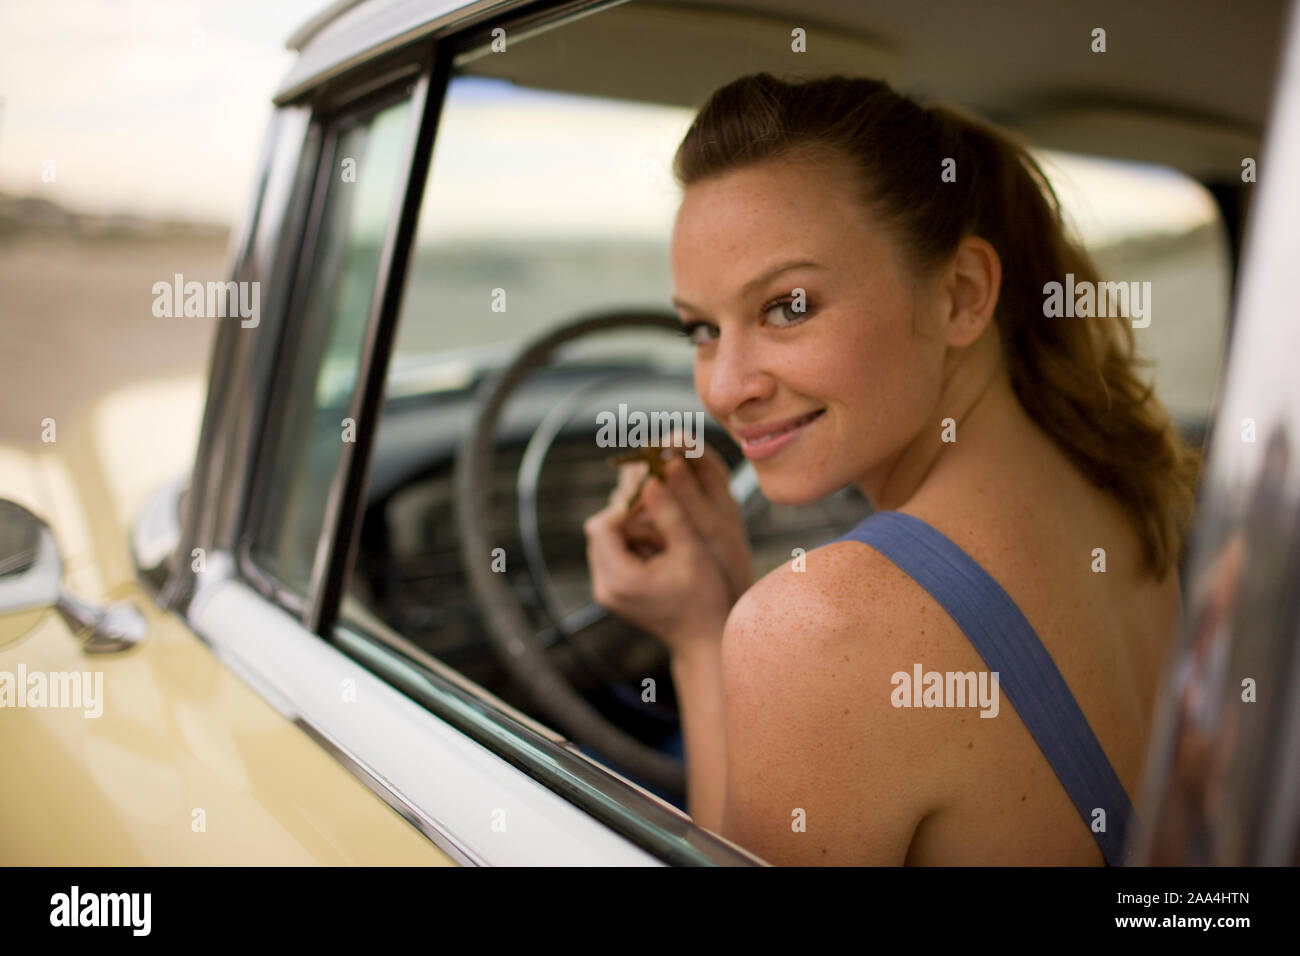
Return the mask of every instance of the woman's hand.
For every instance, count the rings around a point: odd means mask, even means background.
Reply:
[[[660,639],[675,654],[699,640],[720,640],[723,625],[733,604],[752,582],[752,561],[739,509],[730,495],[728,469],[716,454],[706,449],[702,456],[691,460],[676,454],[665,468],[665,479],[648,478],[631,512],[627,505],[649,467],[642,463],[624,465],[608,506],[584,522],[594,594],[596,602]]]

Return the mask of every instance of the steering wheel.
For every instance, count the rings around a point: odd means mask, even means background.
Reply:
[[[490,642],[510,676],[530,691],[537,704],[566,734],[651,784],[678,797],[685,794],[685,771],[680,761],[649,746],[606,718],[573,687],[546,651],[550,635],[535,630],[505,575],[491,570],[490,490],[497,425],[510,396],[531,373],[548,363],[559,348],[579,338],[613,329],[652,328],[680,331],[680,320],[667,313],[621,311],[592,316],[558,327],[525,344],[507,367],[487,379],[480,388],[471,427],[464,434],[456,457],[454,483],[459,550],[469,590],[482,612]],[[521,537],[526,564],[542,595],[544,607],[559,637],[572,637],[604,620],[609,613],[594,602],[566,615],[554,594],[542,555],[537,527],[537,484],[545,454],[579,399],[588,396],[592,386],[584,386],[556,405],[537,428],[521,462],[518,482]],[[747,517],[763,506],[754,471],[746,461],[732,473],[731,489]],[[608,386],[610,378],[595,384]]]

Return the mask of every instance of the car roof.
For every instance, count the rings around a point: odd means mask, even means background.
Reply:
[[[636,0],[570,21],[565,44],[585,55],[558,58],[548,46],[519,42],[506,57],[480,57],[463,72],[527,78],[526,83],[552,89],[697,107],[712,89],[746,72],[798,73],[802,65],[785,39],[796,26],[806,29],[813,71],[880,76],[908,93],[969,108],[1003,124],[1037,145],[1173,165],[1203,180],[1237,178],[1242,158],[1257,155],[1276,77],[1288,6],[1286,0],[1256,0],[1236,6],[1217,0],[1097,0],[1068,6],[1039,0],[926,0]],[[294,99],[321,81],[411,41],[444,34],[469,19],[482,22],[521,4],[507,0],[337,0],[297,30],[288,43],[300,56],[276,97],[278,103]],[[1106,30],[1106,52],[1092,52],[1093,30]],[[628,70],[629,51],[641,69]],[[570,3],[556,9],[574,10],[585,5]]]

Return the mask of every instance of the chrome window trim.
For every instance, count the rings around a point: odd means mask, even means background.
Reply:
[[[354,125],[397,103],[410,103],[409,138],[403,154],[403,167],[396,179],[399,184],[409,180],[411,148],[421,129],[421,95],[427,88],[427,69],[417,77],[400,71],[389,86],[369,90],[364,97],[351,99],[341,108],[312,120],[318,141],[302,242],[295,258],[284,260],[290,288],[285,314],[287,321],[280,323],[275,341],[266,348],[274,357],[266,372],[285,367],[285,356],[295,354],[304,330],[303,313],[312,290],[313,268],[323,235],[322,223],[332,196],[333,172],[339,137]],[[264,398],[262,415],[250,425],[247,491],[241,496],[242,513],[233,547],[241,574],[264,595],[294,612],[313,629],[316,604],[313,600],[330,565],[335,522],[353,444],[343,443],[326,503],[326,513],[307,591],[302,593],[278,580],[274,574],[260,565],[253,553],[256,535],[267,503],[266,485],[257,480],[268,465],[268,449],[277,439],[277,424],[283,416],[288,398],[287,385],[271,373],[257,377]],[[380,305],[383,301],[396,239],[395,226],[407,188],[397,187],[387,226],[366,326],[366,341],[371,338]],[[363,347],[354,399],[349,414],[359,422],[357,409],[371,353]]]
[[[547,3],[543,0],[395,0],[375,0],[342,9],[332,21],[314,26],[294,63],[273,99],[278,104],[289,103],[353,68],[411,43],[444,38],[453,33],[459,34],[504,16],[544,18],[552,24],[557,16],[621,4],[627,0],[572,0]]]
[[[285,41],[285,49],[299,51],[311,40],[343,14],[368,0],[334,0],[328,6],[320,10],[299,26]]]
[[[255,442],[250,423],[265,420],[266,388],[275,349],[270,348],[289,302],[282,286],[272,282],[263,297],[262,317],[256,328],[243,328],[239,321],[220,325],[213,345],[207,379],[208,389],[195,459],[182,509],[181,541],[170,561],[168,579],[158,598],[161,607],[185,609],[195,581],[189,558],[195,548],[211,551],[231,545],[241,520],[250,480]],[[300,243],[315,170],[314,155],[319,146],[319,131],[311,122],[310,111],[300,106],[276,109],[269,124],[257,178],[257,197],[244,226],[230,274],[232,279],[258,282],[286,273]]]
[[[230,465],[235,477],[225,477],[226,488],[219,501],[212,528],[211,546],[218,549],[232,548],[247,522],[250,493],[263,424],[273,408],[275,378],[280,364],[279,347],[298,294],[298,265],[302,248],[308,241],[320,158],[326,148],[323,126],[306,108],[299,108],[306,118],[302,147],[296,157],[291,195],[284,226],[265,250],[253,249],[252,260],[259,276],[271,280],[264,321],[255,338],[239,340],[242,360],[235,373],[240,377],[228,387],[236,396],[230,419],[219,426],[236,434],[227,439],[233,446]],[[244,330],[231,329],[232,336]]]
[[[493,16],[528,4],[529,0],[402,0],[396,2],[372,1],[348,7],[330,22],[321,26],[299,50],[299,54],[274,96],[276,104],[289,102],[349,70],[406,44],[435,36],[448,27],[459,27],[469,20]]]
[[[464,687],[410,653],[385,659],[389,667],[404,666],[426,702],[420,705],[340,649],[305,628],[308,622],[333,626],[314,608],[247,561],[246,530],[258,504],[253,481],[264,425],[275,412],[273,382],[288,318],[296,314],[309,250],[303,248],[325,200],[319,169],[329,154],[329,133],[344,111],[322,116],[320,103],[315,114],[305,106],[281,106],[274,121],[289,124],[299,141],[293,145],[268,137],[266,152],[273,164],[283,148],[292,150],[293,188],[275,196],[273,215],[260,219],[240,245],[235,271],[239,278],[289,277],[274,308],[266,308],[259,329],[223,326],[214,349],[207,402],[182,542],[173,557],[167,605],[183,613],[193,631],[257,692],[316,739],[353,774],[454,858],[476,863],[481,858],[456,831],[427,810],[431,803],[393,783],[401,768],[361,757],[361,749],[314,717],[285,678],[309,660],[326,654],[353,663],[382,696],[420,711],[428,734],[455,733],[472,742],[494,764],[507,769],[537,789],[539,801],[557,801],[594,830],[590,840],[635,852],[627,859],[658,864],[663,861],[605,822],[618,807],[634,812],[646,825],[639,839],[680,862],[760,865],[764,862],[724,839],[699,828],[681,811],[579,751],[570,741],[544,727],[534,728],[480,690]],[[421,78],[426,99],[413,117],[415,143],[408,157],[420,188],[401,192],[413,229],[431,156],[416,163],[421,136],[427,138],[429,152],[450,69],[451,47],[431,47]],[[257,615],[266,634],[247,627],[228,632],[224,620],[209,617],[213,594],[239,592],[245,613]],[[593,10],[626,0],[551,4],[549,11]],[[302,659],[271,668],[260,655],[287,653],[292,646]],[[206,548],[207,570],[192,573],[188,556],[193,547]],[[573,861],[573,846],[557,846],[544,862]],[[391,288],[400,289],[388,275],[376,286],[377,297]],[[346,112],[368,110],[371,98],[363,105],[348,102]],[[433,710],[455,715],[468,733]],[[493,10],[530,6],[514,2],[494,5]],[[358,491],[365,486],[352,475],[347,484]],[[678,840],[684,847],[663,846],[664,838]],[[666,835],[656,842],[653,819]],[[331,507],[343,508],[342,496]]]
[[[310,721],[299,715],[293,718],[295,724],[306,733],[355,777],[454,861],[463,866],[487,866],[487,861],[457,838],[439,821],[414,805],[373,768],[362,762],[330,735]]]
[[[573,865],[664,865],[662,860],[611,828],[583,808],[420,705],[354,659],[307,631],[299,621],[236,578],[230,554],[210,555],[190,604],[189,625],[227,666],[288,719],[302,727],[359,780],[452,858],[473,865],[555,865],[557,860]],[[336,688],[344,675],[356,681],[356,701],[344,702]],[[492,829],[495,810],[506,810],[506,833]]]
[[[181,535],[181,518],[188,475],[182,474],[170,480],[150,494],[136,513],[129,529],[131,561],[137,578],[155,600],[159,598],[161,591],[167,584],[170,563],[179,553],[179,543]]]
[[[525,714],[523,722],[487,698],[444,676],[412,654],[350,622],[339,626],[335,643],[339,650],[440,718],[626,838],[671,865],[766,865],[762,860],[732,842],[699,827],[678,808],[579,750],[573,743],[545,727],[540,733]],[[628,827],[628,819],[639,825]]]
[[[1166,661],[1147,749],[1137,804],[1139,825],[1129,837],[1134,866],[1168,864],[1163,846],[1180,845],[1186,858],[1191,827],[1162,811],[1172,802],[1203,799],[1205,772],[1179,773],[1178,752],[1188,735],[1195,734],[1210,748],[1258,746],[1255,764],[1268,770],[1244,777],[1243,792],[1224,785],[1220,801],[1235,812],[1222,811],[1197,835],[1212,847],[1190,862],[1213,866],[1293,866],[1300,849],[1300,658],[1297,602],[1290,588],[1263,590],[1252,595],[1260,603],[1280,602],[1288,615],[1274,622],[1264,638],[1277,644],[1276,673],[1254,675],[1273,686],[1248,706],[1264,709],[1271,694],[1277,694],[1271,721],[1253,716],[1232,727],[1217,719],[1206,728],[1188,727],[1178,672],[1196,655],[1193,649],[1209,601],[1210,571],[1228,535],[1241,532],[1248,492],[1235,486],[1244,475],[1232,467],[1240,441],[1237,425],[1244,410],[1258,414],[1261,444],[1267,424],[1288,421],[1293,471],[1286,477],[1293,485],[1297,429],[1294,395],[1284,393],[1290,404],[1272,409],[1279,377],[1290,372],[1243,365],[1262,353],[1262,341],[1272,350],[1292,342],[1280,329],[1296,327],[1293,287],[1295,252],[1300,250],[1295,224],[1300,204],[1294,173],[1300,163],[1300,4],[1293,4],[1284,33],[1283,55],[1259,165],[1262,172],[1251,196],[1241,267],[1233,301],[1234,320],[1215,399],[1207,460],[1196,497],[1188,579],[1191,586],[1202,585],[1196,602],[1185,607],[1176,638]],[[1240,632],[1252,624],[1238,616],[1235,583],[1219,641],[1232,663]],[[1231,685],[1251,672],[1225,671],[1233,676],[1200,687],[1207,696],[1238,693]],[[1292,534],[1282,561],[1292,560],[1300,544]],[[1217,505],[1225,531],[1205,523]],[[1235,780],[1235,765],[1225,762],[1225,780]],[[1266,574],[1271,570],[1261,563],[1246,573]],[[1236,831],[1225,820],[1251,821]],[[1295,564],[1284,564],[1278,581],[1284,580]],[[1247,551],[1246,568],[1261,556]],[[1251,640],[1260,641],[1260,631],[1251,630]]]
[[[247,442],[247,479],[240,503],[240,515],[235,527],[234,551],[241,575],[266,597],[293,610],[304,620],[309,604],[307,598],[279,581],[259,565],[253,554],[255,531],[263,517],[267,495],[265,486],[259,488],[258,478],[267,466],[267,451],[275,433],[275,423],[282,419],[286,405],[286,387],[271,378],[257,378],[264,397],[260,416],[251,423],[253,431]],[[293,258],[284,260],[292,263],[291,272],[287,272],[289,289],[283,321],[266,348],[275,357],[269,368],[284,368],[284,356],[295,349],[303,330],[302,315],[311,290],[312,266],[318,252],[323,231],[321,225],[331,190],[332,168],[340,130],[338,124],[328,124],[313,116],[312,125],[317,147],[313,155],[303,159],[313,170],[301,241]]]
[[[383,386],[394,339],[410,254],[450,68],[448,58],[440,48],[432,49],[410,96],[410,118],[404,159],[378,262],[375,288],[366,324],[349,416],[357,424],[355,440],[343,444],[327,501],[313,569],[306,624],[310,631],[323,635],[331,634],[357,548],[369,461],[378,419],[383,403]]]

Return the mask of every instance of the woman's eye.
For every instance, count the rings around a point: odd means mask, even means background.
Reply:
[[[802,303],[802,310],[795,310],[793,298],[786,298],[772,303],[764,309],[763,313],[765,317],[776,315],[776,320],[770,320],[769,324],[781,327],[794,324],[808,317],[812,311],[811,304],[805,299]]]
[[[714,324],[696,321],[683,323],[681,334],[689,339],[696,346],[705,344],[716,338],[718,330]]]

